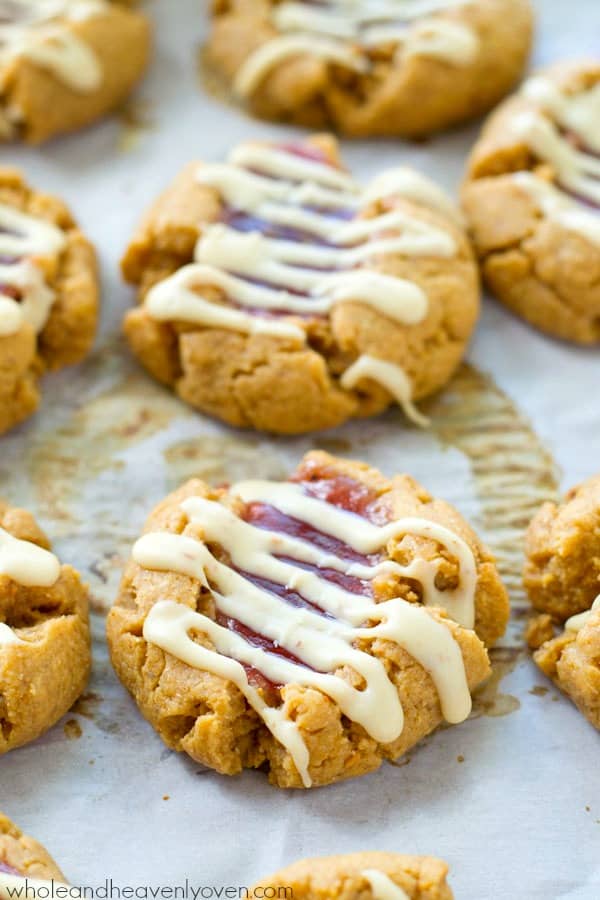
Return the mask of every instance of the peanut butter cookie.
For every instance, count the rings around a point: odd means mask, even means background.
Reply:
[[[453,894],[446,880],[448,866],[439,859],[378,852],[365,852],[348,855],[320,858],[300,861],[273,875],[255,886],[249,895],[256,899],[267,896],[265,889],[289,888],[295,900],[390,900],[452,900]]]
[[[79,230],[66,206],[57,198],[32,190],[15,170],[0,167],[0,434],[27,418],[36,410],[39,402],[38,382],[43,372],[79,362],[89,352],[96,330],[99,290],[94,249]]]
[[[526,563],[524,573],[524,583],[532,604],[541,614],[530,629],[530,646],[535,649],[534,658],[541,670],[565,692],[596,728],[600,728],[600,476],[595,476],[569,491],[563,504],[545,503],[529,525],[526,543]]]
[[[534,654],[534,658],[541,670],[565,692],[596,729],[600,730],[600,594],[590,610],[571,617],[566,623],[563,632],[543,644]]]
[[[557,65],[527,81],[523,89],[494,112],[473,152],[463,193],[463,202],[487,286],[502,302],[537,328],[549,334],[584,345],[600,342],[600,65],[597,61]]]
[[[341,165],[336,141],[324,136],[293,144],[244,143],[235,149],[225,164],[189,165],[142,221],[122,263],[126,279],[139,286],[140,304],[125,320],[125,332],[134,353],[152,374],[190,404],[233,425],[286,434],[296,434],[335,426],[350,418],[376,415],[396,400],[417,423],[424,420],[412,403],[439,390],[450,378],[462,358],[479,313],[479,287],[476,267],[456,210],[441,190],[418,173],[402,168],[386,171],[363,189]]]
[[[28,512],[0,503],[0,754],[32,741],[49,729],[72,705],[84,690],[89,674],[91,659],[88,611],[88,593],[75,570],[59,561],[49,550],[49,541]],[[0,837],[0,857],[3,844]]]
[[[64,883],[65,879],[63,874],[46,850],[34,839],[22,833],[19,828],[0,812],[0,893],[3,886],[3,876],[16,877],[26,877],[32,879],[55,880]]]
[[[128,95],[146,67],[149,52],[150,32],[148,20],[138,12],[104,0],[5,0],[0,11],[0,140],[20,139],[36,144],[60,133],[73,131],[99,118],[114,108]]]
[[[150,516],[144,536],[136,544],[107,626],[113,666],[144,714],[168,745],[223,774],[233,775],[248,767],[265,769],[274,785],[297,788],[324,785],[375,770],[384,759],[396,759],[443,722],[461,723],[471,711],[471,692],[490,672],[485,644],[503,634],[508,616],[508,600],[492,558],[454,508],[433,498],[407,475],[388,480],[369,466],[314,452],[307,455],[288,482],[246,481],[216,490],[195,479],[165,499]]]
[[[207,62],[255,114],[269,119],[290,121],[314,128],[331,128],[351,136],[392,136],[421,137],[486,112],[511,89],[524,69],[531,45],[533,18],[529,0],[487,0],[483,3],[463,0],[406,0],[402,3],[388,2],[333,0],[321,3],[268,0],[213,0],[213,29],[207,48]]]
[[[533,607],[540,612],[550,614],[557,622],[590,609],[595,598],[600,592],[600,474],[569,490],[563,504],[544,503],[531,522],[526,536],[526,561],[524,573],[524,584]]]

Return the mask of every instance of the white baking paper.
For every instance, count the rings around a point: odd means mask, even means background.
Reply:
[[[97,885],[111,877],[116,885],[248,885],[300,857],[371,849],[438,855],[451,863],[451,884],[461,900],[594,900],[600,896],[598,735],[572,705],[546,682],[521,647],[522,619],[516,616],[504,649],[495,653],[495,682],[476,704],[477,715],[460,727],[443,729],[412,752],[406,766],[385,765],[375,775],[311,792],[279,792],[258,772],[231,780],[203,770],[183,756],[167,751],[112,674],[103,643],[103,611],[115,596],[122,562],[151,507],[186,476],[197,474],[214,481],[251,475],[283,475],[308,448],[321,445],[342,455],[364,458],[390,474],[401,469],[412,473],[434,492],[457,504],[500,553],[517,607],[523,607],[518,584],[522,531],[530,513],[545,498],[600,469],[600,354],[545,339],[491,301],[488,301],[468,361],[454,386],[428,407],[437,427],[425,433],[407,426],[398,410],[372,422],[353,423],[321,437],[274,439],[233,431],[190,411],[154,383],[130,359],[117,332],[132,296],[119,279],[118,261],[139,214],[171,178],[191,158],[220,159],[237,140],[279,136],[294,130],[255,122],[203,92],[196,65],[204,25],[202,5],[194,0],[153,0],[147,11],[156,20],[156,61],[130,113],[39,149],[3,148],[1,163],[20,166],[40,189],[61,193],[98,247],[103,270],[102,332],[93,357],[84,365],[44,380],[44,408],[31,422],[0,441],[0,494],[34,511],[52,536],[60,556],[80,569],[93,588],[95,671],[90,696],[41,740],[0,760],[0,808],[45,843],[74,883]],[[346,142],[347,162],[364,178],[394,163],[413,163],[454,191],[477,126],[459,130],[419,146],[399,142]],[[536,57],[541,61],[598,52],[599,0],[537,0],[540,21]],[[142,128],[124,120],[143,117]]]

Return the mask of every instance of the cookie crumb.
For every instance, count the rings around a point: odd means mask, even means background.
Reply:
[[[553,621],[550,615],[544,613],[536,616],[529,620],[525,629],[525,639],[530,650],[537,650],[545,643],[553,638],[555,633],[554,628]]]
[[[76,740],[81,738],[83,732],[81,727],[78,721],[74,719],[69,719],[65,724],[63,730],[66,737],[70,740]]]
[[[540,697],[546,696],[549,691],[549,687],[542,685],[536,685],[531,689],[529,690],[529,694]]]

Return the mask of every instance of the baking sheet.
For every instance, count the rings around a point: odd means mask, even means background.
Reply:
[[[87,696],[44,738],[0,761],[0,807],[49,847],[74,883],[98,885],[108,878],[121,885],[246,885],[303,856],[374,849],[438,855],[450,861],[455,895],[466,900],[590,900],[600,897],[600,795],[598,779],[598,735],[537,671],[522,648],[521,535],[538,503],[600,468],[599,353],[564,346],[539,335],[489,301],[468,360],[450,388],[426,407],[437,423],[429,433],[408,428],[397,410],[373,422],[353,423],[319,437],[274,439],[233,431],[197,415],[147,378],[130,359],[117,332],[132,295],[119,281],[117,262],[140,212],[185,162],[199,156],[216,160],[247,135],[273,137],[294,131],[252,121],[203,92],[196,65],[203,27],[200,4],[194,0],[154,0],[147,9],[157,22],[157,58],[143,89],[120,117],[39,150],[2,149],[0,161],[21,166],[35,185],[64,195],[100,251],[104,291],[102,331],[95,351],[86,365],[46,379],[41,414],[0,443],[0,494],[35,511],[53,539],[59,555],[82,571],[94,594],[95,671]],[[283,475],[306,450],[316,446],[369,461],[389,473],[406,470],[461,509],[497,551],[515,603],[514,621],[503,647],[494,652],[494,679],[477,699],[472,720],[432,736],[404,760],[361,779],[310,792],[280,792],[255,771],[231,780],[209,772],[165,748],[112,675],[103,643],[103,613],[115,595],[121,567],[150,507],[186,477],[197,474],[210,480]],[[476,126],[418,146],[389,142],[345,144],[345,158],[363,178],[399,161],[415,164],[455,191]],[[537,61],[596,52],[600,13],[597,0],[537,0],[540,22]]]

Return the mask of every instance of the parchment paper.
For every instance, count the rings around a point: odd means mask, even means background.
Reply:
[[[237,141],[251,135],[277,136],[287,130],[252,121],[204,92],[195,66],[204,26],[200,4],[191,0],[154,0],[147,9],[157,22],[157,59],[136,101],[118,118],[38,150],[2,149],[0,161],[21,166],[35,185],[64,196],[100,250],[104,287],[102,334],[88,363],[44,381],[44,407],[35,419],[0,442],[0,493],[37,513],[61,557],[81,569],[94,595],[95,668],[89,695],[43,739],[0,760],[0,807],[50,848],[73,883],[98,884],[108,877],[121,884],[246,885],[303,856],[376,849],[438,855],[450,861],[455,895],[466,900],[593,900],[600,897],[598,736],[580,714],[542,678],[522,647],[523,600],[518,583],[523,528],[540,501],[600,469],[600,353],[568,347],[537,334],[489,300],[468,361],[451,388],[427,407],[437,423],[429,433],[408,428],[397,410],[373,422],[349,425],[320,437],[285,440],[235,432],[193,413],[151,381],[130,359],[117,333],[131,294],[119,281],[117,262],[140,212],[186,161],[200,156],[217,160]],[[367,460],[389,473],[405,469],[462,510],[497,550],[515,602],[515,617],[504,648],[494,652],[495,677],[476,702],[474,717],[462,726],[439,731],[398,766],[386,764],[374,775],[313,792],[280,792],[258,772],[231,779],[205,772],[184,757],[167,751],[112,675],[103,644],[103,612],[114,598],[121,566],[149,508],[185,477],[198,474],[214,481],[251,475],[283,475],[306,449],[316,446]],[[346,143],[345,158],[364,178],[396,162],[414,163],[455,191],[476,126],[418,146],[396,142]],[[600,11],[597,0],[537,0],[540,25],[537,62],[597,51]]]

